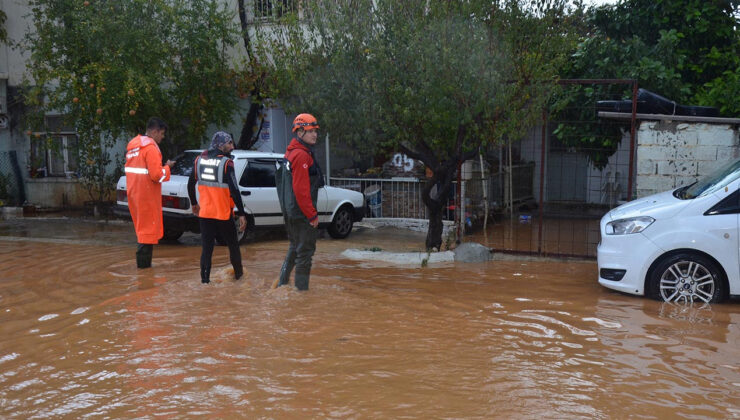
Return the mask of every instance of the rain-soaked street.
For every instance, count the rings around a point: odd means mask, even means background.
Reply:
[[[247,278],[232,281],[225,247],[215,249],[213,283],[203,286],[198,279],[199,237],[188,233],[178,242],[155,246],[153,269],[135,269],[135,237],[130,223],[55,218],[27,218],[0,221],[0,418],[565,418],[740,418],[740,306],[737,302],[711,306],[677,306],[614,293],[596,284],[596,261],[529,261],[518,259],[403,267],[376,262],[356,262],[339,255],[347,248],[411,251],[423,248],[423,234],[391,229],[356,228],[347,240],[319,239],[309,292],[269,288],[278,272],[287,244],[281,236],[263,237],[242,247]]]

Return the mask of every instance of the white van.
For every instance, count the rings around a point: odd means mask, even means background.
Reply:
[[[664,301],[681,302],[718,302],[740,294],[739,240],[740,194],[740,160],[724,165],[712,174],[690,185],[629,202],[612,210],[601,219],[600,226],[601,239],[597,251],[600,284],[608,288],[627,293],[647,296]]]

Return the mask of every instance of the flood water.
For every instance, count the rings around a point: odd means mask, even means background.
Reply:
[[[392,229],[357,228],[347,240],[319,239],[309,291],[302,294],[289,288],[271,289],[287,245],[279,234],[242,246],[247,278],[233,282],[225,247],[216,247],[211,285],[200,285],[198,266],[200,248],[197,235],[187,234],[178,242],[155,246],[153,269],[135,269],[135,237],[130,224],[58,219],[25,219],[0,222],[0,418],[486,418],[540,419],[545,418],[740,418],[740,303],[707,306],[677,306],[614,293],[596,284],[596,261],[532,261],[516,260],[403,267],[347,260],[339,255],[345,248],[379,248],[393,252],[422,249],[425,235]]]

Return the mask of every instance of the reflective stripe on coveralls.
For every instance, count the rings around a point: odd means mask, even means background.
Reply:
[[[199,200],[200,208],[199,217],[223,220],[227,220],[231,219],[234,206],[233,200],[230,194],[228,185],[225,181],[226,164],[230,158],[223,156],[215,158],[209,158],[202,155],[196,160],[195,167],[198,178],[198,191],[200,196]]]
[[[162,156],[158,146],[153,139],[143,135],[139,135],[132,139],[127,146],[125,171],[129,208],[137,236],[137,242],[141,244],[156,244],[163,234],[161,183],[168,180],[170,175],[170,167],[162,165]]]

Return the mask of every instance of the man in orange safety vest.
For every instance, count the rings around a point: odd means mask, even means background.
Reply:
[[[138,268],[147,268],[151,267],[153,247],[164,234],[163,223],[161,189],[161,183],[170,180],[170,168],[174,165],[174,161],[168,160],[163,167],[161,151],[158,146],[164,138],[167,126],[164,121],[155,117],[148,119],[145,135],[138,135],[131,140],[127,146],[125,169],[129,210],[133,221],[138,243],[136,258]]]

